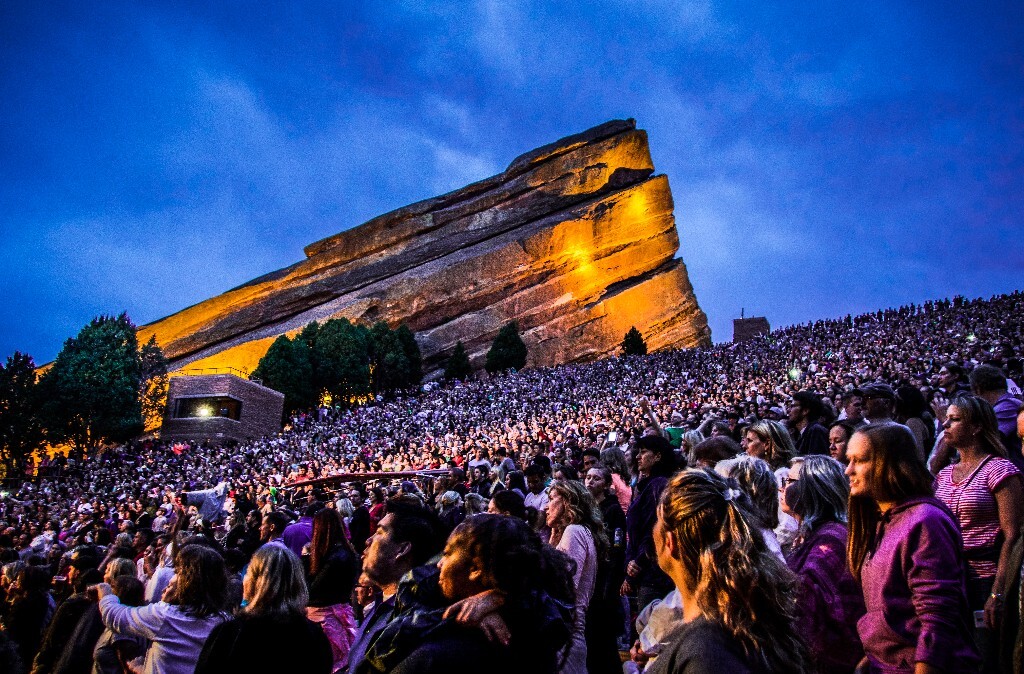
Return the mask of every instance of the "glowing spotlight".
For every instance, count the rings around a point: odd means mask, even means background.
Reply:
[[[213,415],[213,411],[211,407],[207,406],[202,406],[197,409],[197,416],[202,417],[210,417]]]
[[[798,381],[802,374],[801,369],[793,367],[795,368],[790,369],[788,373],[790,379],[794,381]]]

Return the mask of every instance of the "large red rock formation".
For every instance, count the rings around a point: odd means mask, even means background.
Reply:
[[[626,331],[634,324],[644,335],[650,349],[704,345],[711,341],[706,317],[698,305],[681,259],[675,258],[679,245],[668,178],[654,175],[646,135],[632,120],[613,121],[520,156],[503,173],[450,193],[405,207],[305,247],[307,259],[140,328],[140,339],[155,335],[174,368],[229,367],[252,370],[276,335],[295,332],[310,321],[339,317],[365,322],[407,323],[417,336],[427,372],[438,370],[458,340],[462,340],[475,364],[480,365],[493,337],[506,321],[517,319],[529,351],[529,363],[536,366],[590,360],[615,353]]]

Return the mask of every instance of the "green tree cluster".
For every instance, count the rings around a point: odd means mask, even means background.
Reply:
[[[491,374],[512,369],[519,370],[525,367],[528,352],[525,344],[520,337],[518,323],[514,320],[503,326],[496,336],[486,356],[485,369]]]
[[[326,394],[330,396],[335,405],[347,405],[350,400],[368,395],[386,395],[418,385],[422,377],[422,358],[412,331],[403,325],[393,331],[383,320],[368,328],[345,319],[331,319],[322,324],[313,321],[292,339],[283,335],[276,339],[253,373],[253,377],[261,380],[267,386],[285,394],[285,412],[315,407]]]
[[[141,433],[144,428],[144,411],[159,414],[166,391],[166,363],[159,348],[153,339],[140,350],[135,326],[125,313],[117,317],[101,316],[94,319],[74,338],[68,339],[52,365],[39,380],[39,392],[42,399],[40,413],[48,441],[54,444],[67,443],[80,452],[92,451],[103,443],[123,441]]]
[[[625,355],[646,355],[648,352],[648,347],[641,333],[640,333],[635,326],[629,329],[620,345],[622,350]]]

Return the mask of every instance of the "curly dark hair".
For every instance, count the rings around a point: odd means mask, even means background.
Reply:
[[[676,471],[677,463],[673,448],[667,439],[661,436],[651,435],[645,435],[636,440],[635,445],[638,454],[641,450],[647,450],[656,454],[658,458],[651,470],[651,476],[669,477]]]
[[[570,603],[574,602],[573,582],[566,556],[552,547],[544,544],[537,533],[522,519],[484,513],[468,518],[454,530],[448,542],[449,546],[463,546],[486,572],[485,583],[492,588],[500,590],[510,596],[525,595],[538,588],[538,583],[542,584],[541,588],[554,598]]]

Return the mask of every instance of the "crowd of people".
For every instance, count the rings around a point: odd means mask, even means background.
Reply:
[[[0,497],[0,670],[15,672],[210,672],[267,666],[326,672],[530,671],[571,672],[704,672],[720,669],[759,672],[884,671],[1021,671],[1022,482],[1024,294],[1018,292],[985,300],[945,300],[787,328],[745,342],[516,372],[455,384],[427,385],[422,392],[347,409],[320,409],[294,415],[280,435],[239,444],[137,441],[92,455],[48,458]],[[403,473],[400,478],[353,479],[366,473]]]

